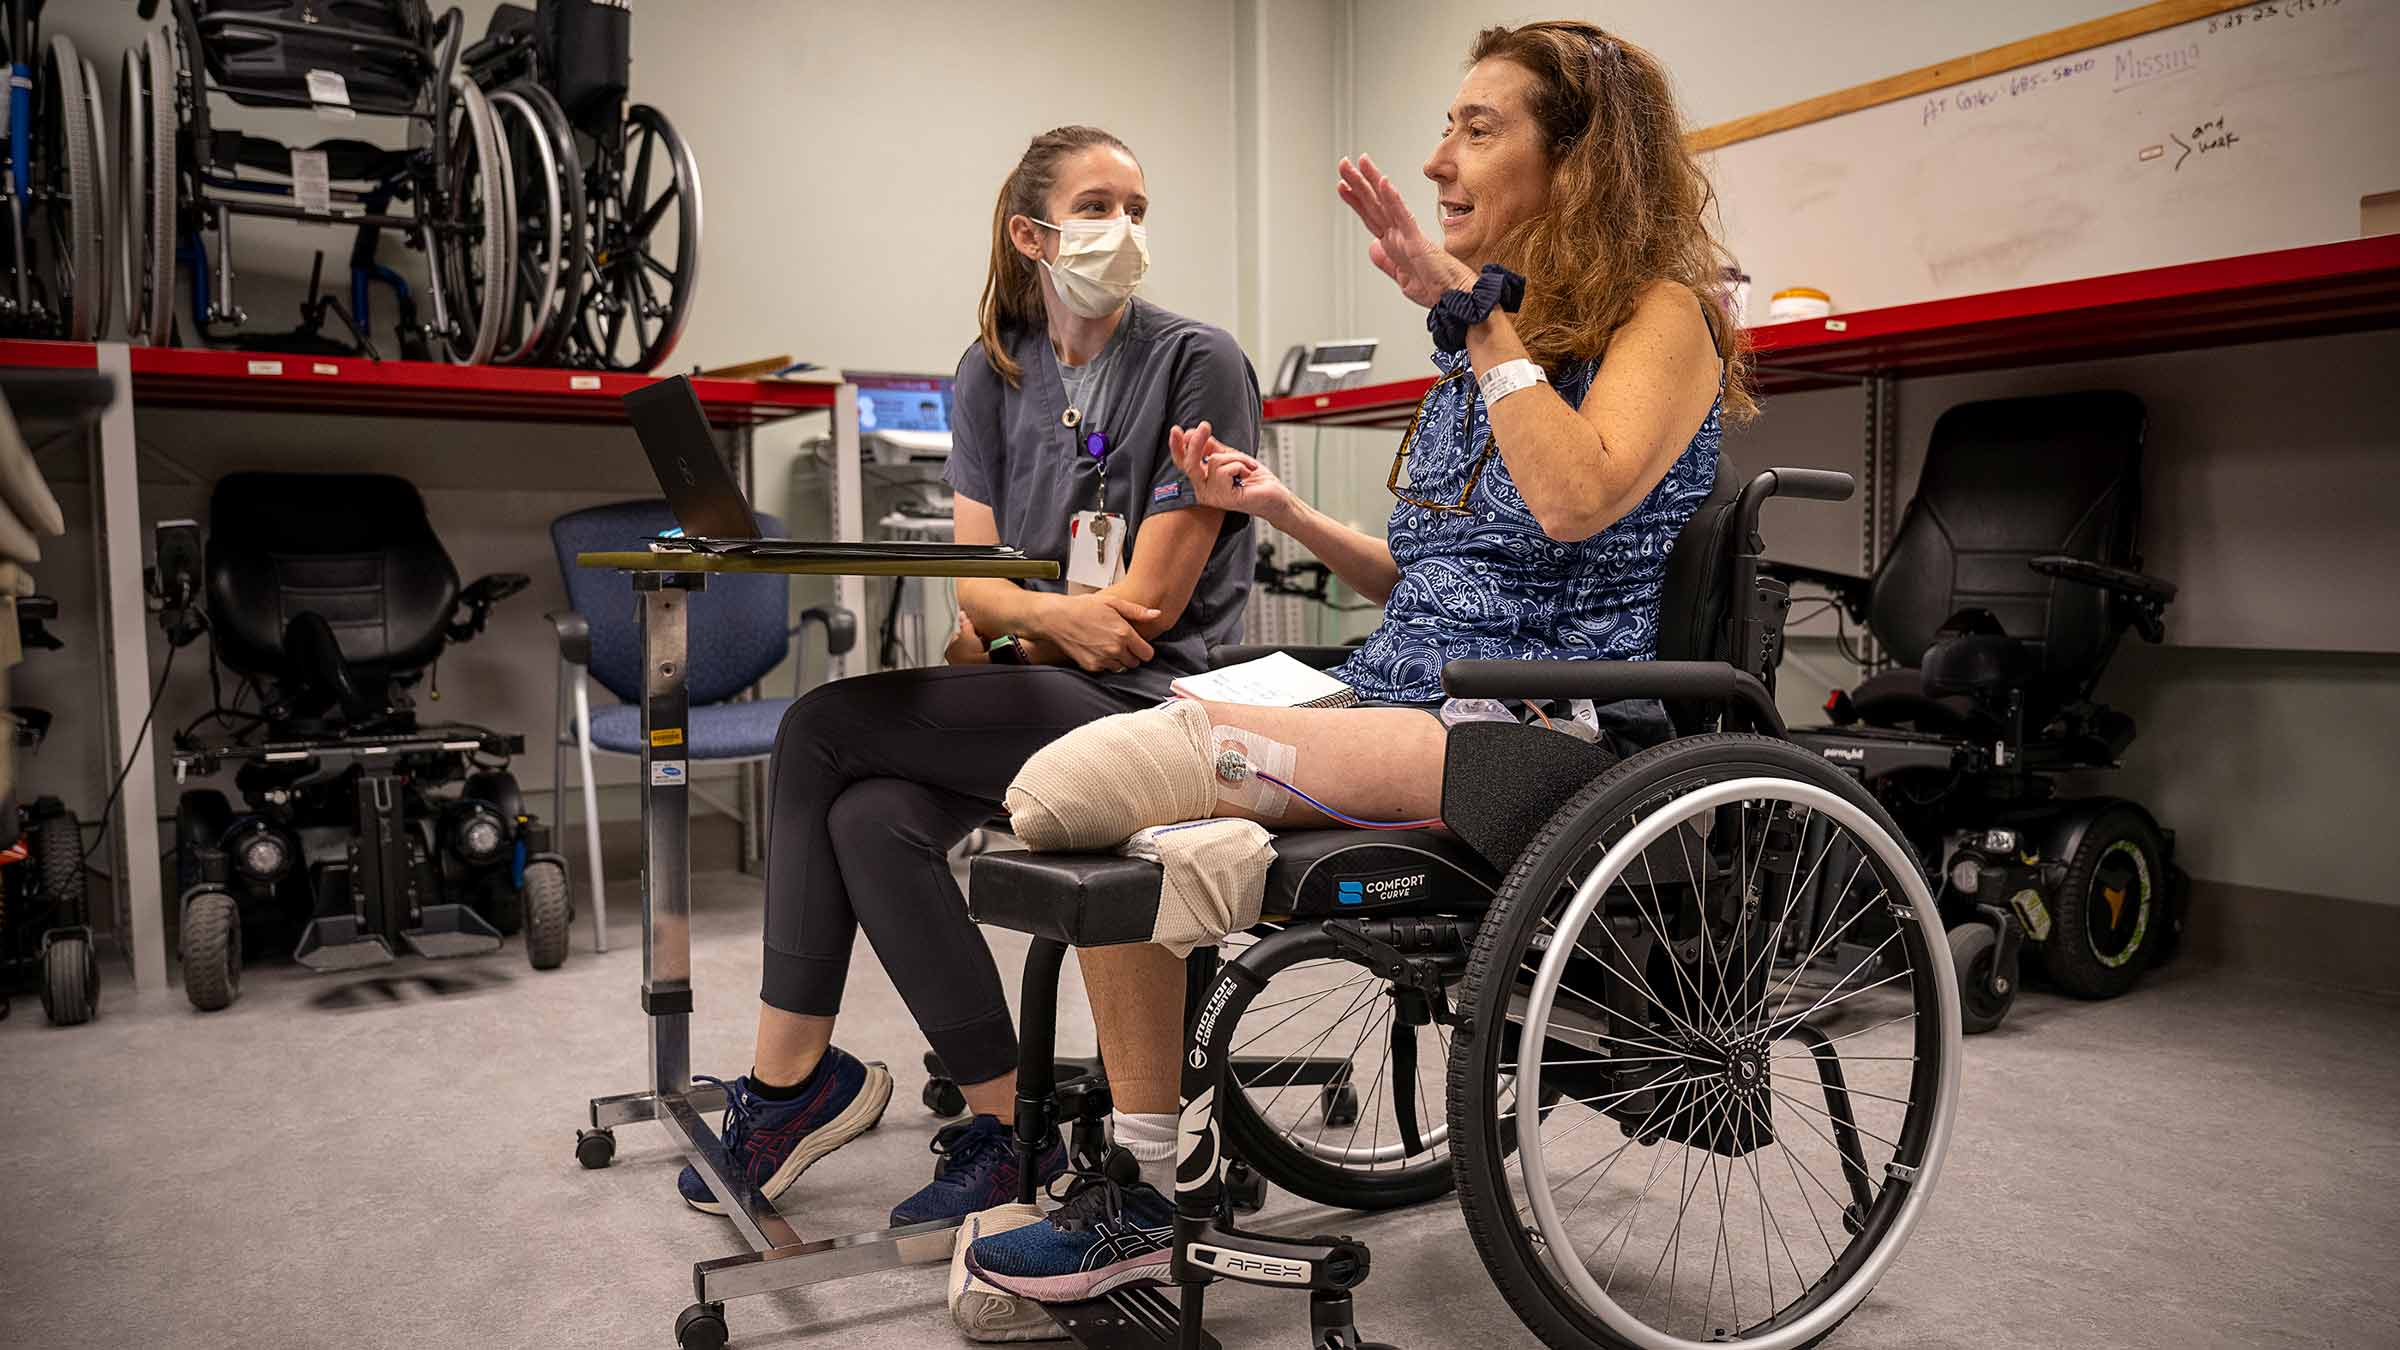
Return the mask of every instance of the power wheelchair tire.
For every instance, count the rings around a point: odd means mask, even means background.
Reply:
[[[238,997],[242,952],[240,912],[233,896],[221,890],[203,890],[186,896],[181,927],[180,947],[183,980],[189,1001],[198,1011],[216,1011],[227,1007]]]
[[[87,884],[80,824],[72,813],[63,810],[39,822],[33,829],[32,848],[40,869],[45,899],[50,907],[49,928],[77,927],[88,923]]]
[[[1416,1111],[1422,1149],[1411,1150],[1401,1138],[1395,1115],[1396,1072],[1391,1047],[1396,1005],[1379,976],[1335,950],[1329,938],[1306,949],[1293,947],[1270,968],[1253,961],[1249,968],[1263,983],[1233,1031],[1236,1089],[1225,1097],[1224,1119],[1229,1150],[1274,1185],[1317,1204],[1373,1212],[1417,1204],[1448,1193],[1454,1184],[1447,1156],[1449,1129],[1441,1114],[1441,1086],[1452,1036],[1436,1023],[1418,1027],[1409,1105]],[[1347,1054],[1326,1083],[1292,1071],[1286,1081],[1273,1081],[1293,1064]],[[1308,1016],[1328,1004],[1341,1011],[1330,1023]]]
[[[44,980],[42,1002],[46,1017],[52,1024],[62,1026],[77,1025],[91,1020],[97,1011],[99,992],[99,967],[89,938],[80,931],[72,935],[52,937],[43,950]]]
[[[135,343],[158,345],[167,342],[174,314],[177,123],[175,117],[174,60],[165,28],[159,28],[123,54],[119,90],[120,153],[118,157],[120,197],[118,214],[120,281],[125,295],[125,335]]]
[[[1470,1233],[1503,1295],[1527,1327],[1553,1348],[1684,1350],[1734,1338],[1775,1350],[1817,1345],[1859,1304],[1915,1225],[1944,1158],[1958,1095],[1959,1003],[1939,914],[1897,826],[1863,788],[1816,756],[1771,737],[1720,733],[1671,742],[1623,761],[1564,804],[1510,870],[1478,935],[1461,988],[1465,1018],[1450,1065],[1448,1101],[1459,1190]],[[1813,959],[1871,915],[1875,956],[1820,993],[1798,984]],[[1590,1254],[1570,1225],[1627,1151],[1648,1150],[1648,1182],[1621,1177],[1592,1218]],[[1679,1283],[1688,1215],[1715,1219],[1706,1276]],[[1636,1273],[1648,1272],[1638,1300],[1621,1270],[1662,1178],[1683,1192],[1659,1197]],[[1528,1139],[1496,1084],[1544,1103]],[[1616,1124],[1579,1137],[1594,1161],[1568,1173],[1569,1146],[1593,1120]],[[1820,1237],[1825,1257],[1814,1280],[1801,1270],[1805,1237]],[[1775,1085],[1778,1078],[1822,1088],[1828,1112]],[[1841,1072],[1886,1065],[1870,1076],[1907,1096],[1867,1090]],[[1829,1036],[1812,1022],[1819,1012],[1862,1024]],[[1745,1295],[1735,1250],[1760,1252]],[[1855,855],[1828,908],[1820,890]],[[1765,1171],[1771,1162],[1789,1167],[1789,1187]],[[1737,1212],[1731,1202],[1745,1185],[1755,1202]],[[1683,871],[1661,888],[1656,866]],[[1517,1041],[1536,1055],[1504,1061]],[[1577,1200],[1561,1219],[1555,1195]],[[1782,1055],[1786,1036],[1805,1048]]]
[[[1948,938],[1953,966],[1959,979],[1962,1034],[1979,1035],[1997,1029],[2005,1020],[2013,1004],[2019,981],[2018,962],[2013,958],[1999,975],[2004,984],[1997,993],[1989,989],[1993,963],[1997,958],[1999,935],[1989,924],[1969,922],[1949,931]]]
[[[571,916],[566,872],[559,863],[545,859],[527,863],[520,893],[526,954],[530,965],[537,970],[553,969],[563,964],[568,954]]]
[[[2165,910],[2170,882],[2164,863],[2164,843],[2147,813],[2128,803],[2119,803],[2102,810],[2085,829],[2053,906],[2053,931],[2041,945],[2046,974],[2062,991],[2082,999],[2115,998],[2131,989],[2149,965],[2167,924]]]

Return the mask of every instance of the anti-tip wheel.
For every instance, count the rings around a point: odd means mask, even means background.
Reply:
[[[721,1303],[697,1303],[687,1307],[676,1319],[675,1334],[679,1350],[723,1350],[730,1338]]]
[[[1256,1214],[1265,1207],[1267,1183],[1248,1163],[1238,1159],[1228,1161],[1223,1177],[1223,1183],[1232,1209],[1239,1214]]]
[[[1989,924],[1969,923],[1948,931],[1947,938],[1959,986],[1962,1033],[1975,1036],[1995,1030],[2004,1022],[2013,1004],[2019,979],[2018,963],[2013,955],[2002,969],[1997,969],[1999,935]]]
[[[575,1150],[577,1161],[586,1169],[596,1170],[608,1167],[613,1159],[615,1148],[613,1130],[604,1127],[590,1130],[578,1129]]]

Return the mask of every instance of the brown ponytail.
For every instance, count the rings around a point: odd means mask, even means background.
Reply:
[[[1116,136],[1098,128],[1078,125],[1056,128],[1035,137],[1001,187],[994,211],[990,265],[979,308],[980,339],[990,366],[1012,386],[1020,384],[1022,370],[1006,349],[1003,334],[1041,327],[1045,322],[1037,267],[1017,251],[1010,237],[1009,222],[1016,215],[1039,218],[1057,178],[1060,164],[1071,155],[1097,145],[1132,153]]]

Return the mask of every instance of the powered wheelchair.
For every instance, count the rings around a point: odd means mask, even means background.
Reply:
[[[2127,627],[2156,644],[2175,585],[2142,573],[2137,538],[2146,411],[2137,397],[2119,390],[1960,404],[1937,419],[1919,484],[1882,566],[1872,579],[1770,563],[1770,575],[1827,590],[1849,619],[1864,623],[1893,665],[1827,700],[1830,725],[1796,731],[1792,739],[1863,780],[1930,866],[1962,985],[1966,1031],[1987,1032],[2003,1022],[2018,991],[2020,948],[2030,942],[2050,983],[2078,998],[2119,996],[2179,942],[2188,881],[2173,861],[2174,836],[2131,800],[2063,794],[2057,776],[2113,768],[2134,737],[2134,719],[2093,699],[2096,684]]]
[[[1855,780],[1787,739],[1771,695],[1789,589],[1760,572],[1759,510],[1774,495],[1839,500],[1851,493],[1847,475],[1779,468],[1743,483],[1723,464],[1717,486],[1676,541],[1663,594],[1657,661],[1452,662],[1443,679],[1455,697],[1664,701],[1677,735],[1636,753],[1514,723],[1466,723],[1451,730],[1442,790],[1445,831],[1296,830],[1279,834],[1260,926],[1189,958],[1172,1284],[1051,1309],[1060,1327],[1087,1345],[1214,1345],[1204,1326],[1206,1287],[1219,1279],[1308,1291],[1315,1350],[1359,1350],[1352,1296],[1372,1265],[1367,1244],[1346,1236],[1277,1236],[1238,1227],[1269,1182],[1324,1204],[1372,1211],[1457,1193],[1482,1261],[1529,1328],[1553,1347],[1689,1347],[1733,1339],[1779,1350],[1817,1343],[1858,1306],[1918,1223],[1943,1163],[1960,1088],[1959,1001],[1939,915],[1918,863],[1887,810]],[[1105,1085],[1059,1084],[1053,1052],[1057,978],[1067,948],[1148,941],[1161,895],[1158,864],[1114,855],[1001,853],[974,861],[969,904],[978,921],[1032,934],[1022,993],[1016,1134],[1027,1165],[1062,1116],[1078,1117],[1078,1185],[1123,1182],[1126,1161],[1097,1143]],[[1868,956],[1828,976],[1821,956],[1840,943],[1863,943]],[[1343,652],[1294,652],[1324,666]]]
[[[380,356],[371,338],[370,289],[385,285],[395,297],[402,356],[472,364],[490,360],[506,325],[516,278],[516,213],[506,147],[490,101],[458,71],[463,19],[454,8],[435,21],[424,0],[171,0],[171,18],[124,54],[120,98],[123,267],[130,337],[162,344],[173,334],[173,287],[180,268],[189,284],[191,317],[204,344],[268,350]],[[348,304],[318,291],[323,258],[312,274],[298,327],[285,333],[249,333],[235,293],[235,217],[265,218],[352,229]],[[356,137],[333,137],[304,148],[229,128],[210,105],[215,94],[240,107],[310,109],[340,122],[363,116],[403,121],[406,144],[393,149]],[[427,258],[431,318],[422,322],[408,281],[377,258],[384,230],[395,230]],[[348,342],[324,334],[327,317],[342,321]],[[154,17],[159,0],[139,0],[143,19]]]
[[[402,953],[439,958],[488,952],[521,928],[530,965],[547,970],[566,960],[572,907],[565,862],[506,766],[524,738],[462,723],[420,724],[412,691],[431,674],[430,697],[439,699],[438,662],[446,647],[480,636],[495,605],[527,586],[524,574],[490,574],[463,589],[412,485],[392,476],[241,473],[222,478],[212,493],[209,542],[190,521],[162,524],[153,584],[172,648],[209,636],[212,708],[175,738],[178,782],[233,766],[240,809],[213,787],[180,792],[174,832],[183,977],[190,1002],[205,1011],[225,1007],[237,996],[244,948],[291,943],[298,963],[324,973],[387,963]],[[229,703],[221,694],[219,662],[241,680]],[[234,734],[211,740],[197,734],[203,722]]]

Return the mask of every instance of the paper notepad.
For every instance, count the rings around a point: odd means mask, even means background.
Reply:
[[[1241,664],[1179,678],[1170,687],[1179,695],[1212,701],[1262,706],[1332,708],[1353,706],[1359,701],[1354,690],[1329,674],[1313,668],[1282,652],[1278,652]]]

